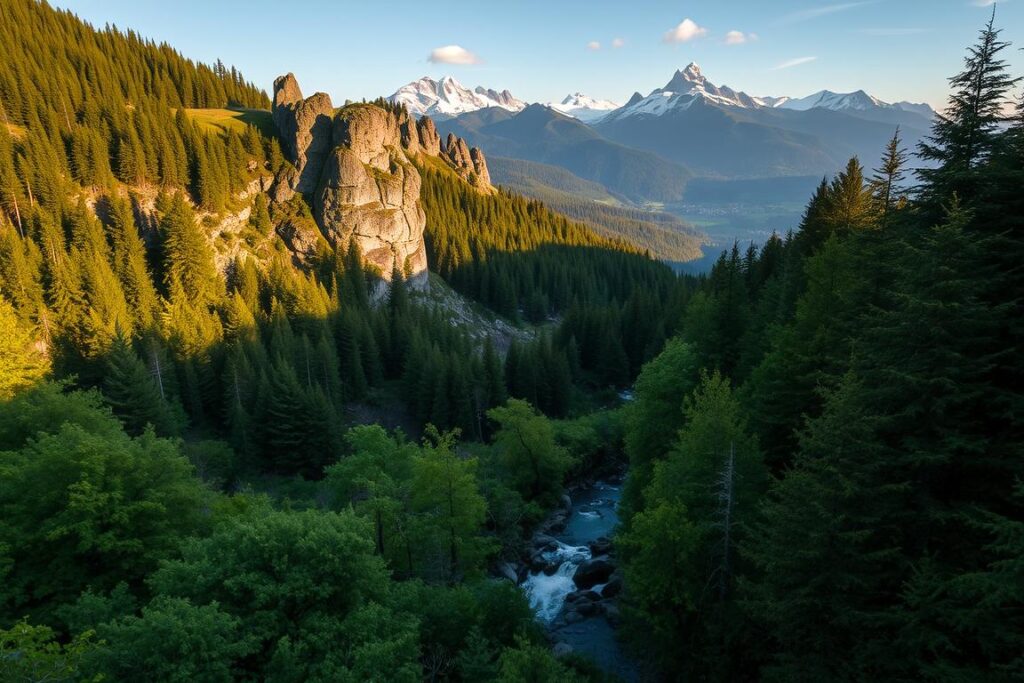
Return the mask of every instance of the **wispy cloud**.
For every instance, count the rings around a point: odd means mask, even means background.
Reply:
[[[619,37],[615,37],[611,42],[611,47],[616,49],[621,48],[625,45],[625,40]]]
[[[879,0],[859,0],[861,1],[830,4],[809,8],[791,13],[780,18],[777,23],[780,24],[790,24],[802,22],[850,10],[870,4],[875,4]]]
[[[932,29],[924,28],[869,28],[857,30],[859,33],[871,36],[904,36],[921,34],[929,32]]]
[[[699,25],[689,18],[686,18],[675,27],[664,34],[663,38],[663,42],[676,44],[690,41],[703,36],[707,34],[707,29]]]
[[[726,45],[737,45],[749,42],[756,41],[759,36],[755,33],[746,33],[736,30],[731,30],[726,33],[724,41]]]
[[[474,53],[458,45],[449,45],[433,49],[428,57],[428,61],[432,63],[439,64],[470,65],[480,64],[482,60]]]
[[[586,44],[586,48],[591,51],[597,51],[601,49],[601,43],[598,41],[590,41]]]
[[[817,56],[806,56],[787,60],[771,68],[771,70],[780,70],[787,69],[804,64],[812,62],[818,59]]]
[[[1007,4],[1011,0],[973,0],[970,4],[976,7],[990,7],[998,2],[1001,4]]]

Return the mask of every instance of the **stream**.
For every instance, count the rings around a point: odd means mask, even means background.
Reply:
[[[621,496],[621,480],[598,481],[589,489],[574,491],[571,510],[563,530],[549,535],[550,539],[539,554],[546,567],[532,572],[520,583],[539,619],[544,623],[555,645],[556,653],[563,642],[575,652],[587,657],[602,669],[626,681],[637,681],[637,666],[622,650],[615,637],[615,630],[608,618],[617,616],[617,605],[609,598],[617,592],[609,588],[607,596],[603,593],[611,581],[621,585],[621,580],[613,577],[593,584],[588,591],[578,588],[574,580],[578,569],[592,560],[602,558],[608,546],[607,540],[618,525],[617,507]]]

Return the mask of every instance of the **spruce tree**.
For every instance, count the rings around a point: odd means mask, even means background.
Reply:
[[[162,394],[146,366],[132,348],[128,339],[121,333],[114,338],[105,360],[106,368],[102,387],[104,396],[114,412],[121,420],[127,432],[139,436],[149,424],[160,436],[170,436],[178,434],[182,426],[182,414]]]
[[[1000,39],[1001,30],[995,28],[995,6],[992,16],[980,33],[977,43],[970,47],[964,61],[964,69],[950,79],[951,93],[946,110],[938,115],[928,139],[919,145],[918,153],[922,158],[937,163],[935,168],[922,168],[918,173],[923,183],[922,192],[933,208],[933,216],[938,213],[938,207],[955,193],[964,201],[971,205],[978,190],[979,179],[977,173],[978,167],[992,155],[999,137],[998,127],[1004,119],[1003,108],[1006,104],[1008,94],[1020,79],[1007,74],[1007,63],[999,56],[1010,44]]]

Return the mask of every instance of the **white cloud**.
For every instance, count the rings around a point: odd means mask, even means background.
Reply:
[[[616,49],[621,48],[626,44],[623,38],[615,37],[611,42],[611,46]]]
[[[439,64],[471,65],[480,64],[481,62],[480,58],[475,54],[458,45],[449,45],[433,49],[428,57],[428,61],[432,63]]]
[[[1001,4],[1005,4],[1011,0],[973,0],[972,0],[971,5],[978,7],[988,7],[994,5],[997,1],[1001,3]]]
[[[803,57],[787,60],[771,68],[771,70],[781,70],[812,62],[818,59],[816,56],[806,56],[808,57]]]
[[[596,51],[601,49],[601,43],[598,41],[591,41],[586,44],[587,49],[592,51]]]
[[[731,30],[725,34],[725,45],[737,45],[755,41],[759,38],[756,33],[748,33],[746,34],[741,31],[735,30]]]
[[[664,34],[663,41],[667,43],[683,43],[703,36],[707,34],[707,29],[699,25],[689,18],[686,18],[674,28]]]

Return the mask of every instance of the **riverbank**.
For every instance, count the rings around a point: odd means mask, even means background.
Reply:
[[[528,562],[525,577],[520,583],[540,621],[544,624],[556,655],[580,654],[608,673],[626,681],[638,680],[636,663],[623,651],[615,637],[615,629],[619,623],[618,597],[622,587],[621,572],[618,567],[611,538],[618,523],[617,507],[620,499],[624,474],[620,472],[604,479],[570,489],[563,501],[563,508],[552,514],[533,536],[528,547]]]

